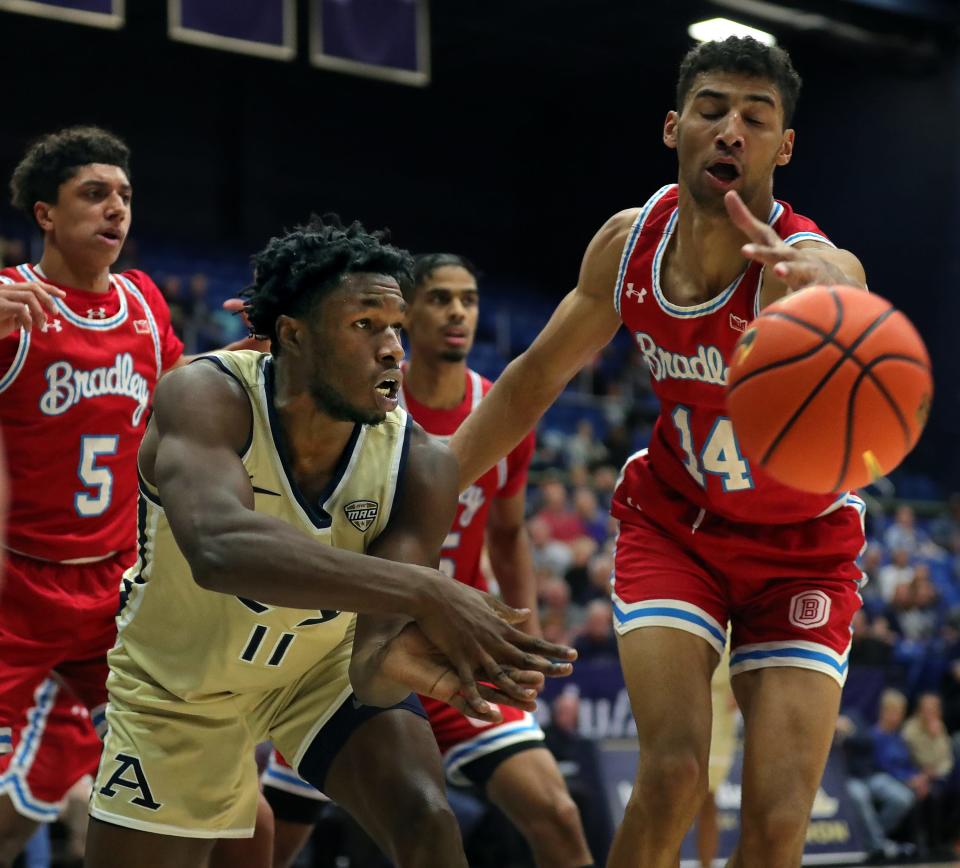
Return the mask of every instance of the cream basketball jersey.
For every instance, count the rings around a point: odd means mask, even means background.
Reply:
[[[354,619],[352,613],[284,608],[204,589],[197,585],[173,536],[157,490],[140,479],[138,559],[122,581],[117,643],[110,655],[111,668],[124,668],[127,659],[158,685],[180,699],[199,703],[229,694],[271,690],[288,684],[301,676],[341,642]],[[205,357],[199,364],[214,364],[241,384],[250,399],[253,423],[250,441],[241,457],[255,492],[255,510],[287,522],[318,542],[363,554],[388,523],[403,466],[412,423],[406,411],[398,407],[378,426],[357,425],[326,490],[314,503],[307,500],[293,480],[273,403],[274,365],[271,355],[248,351],[224,351]]]

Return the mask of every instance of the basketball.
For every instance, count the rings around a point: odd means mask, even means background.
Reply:
[[[928,417],[933,389],[929,356],[921,338],[907,317],[879,296],[848,286],[817,286],[795,293],[765,308],[737,342],[728,374],[727,407],[740,446],[749,460],[781,483],[812,493],[836,492],[869,484],[894,469],[916,444]]]

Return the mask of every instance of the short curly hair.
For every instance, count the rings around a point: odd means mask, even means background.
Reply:
[[[253,257],[254,282],[240,293],[245,302],[244,310],[254,336],[270,340],[272,353],[279,354],[276,325],[279,315],[302,316],[351,273],[365,272],[388,275],[396,279],[406,298],[413,284],[413,258],[407,251],[390,244],[388,230],[368,232],[358,220],[345,227],[337,214],[326,214],[321,217],[315,215],[306,223],[280,237],[273,237],[264,249]]]
[[[74,176],[81,166],[97,163],[118,166],[130,178],[130,150],[122,140],[107,130],[93,126],[74,126],[43,136],[32,143],[15,169],[10,181],[11,202],[14,206],[32,217],[34,204],[39,201],[53,203],[57,202],[60,185]]]
[[[414,261],[413,284],[413,293],[427,281],[435,270],[444,267],[459,267],[464,269],[475,279],[479,279],[480,273],[474,264],[463,255],[448,253],[430,253],[426,254],[418,254]]]
[[[687,53],[680,65],[676,87],[677,111],[682,110],[695,78],[701,73],[715,71],[738,73],[771,81],[778,89],[782,98],[785,128],[790,127],[803,81],[794,68],[787,52],[776,46],[767,46],[752,37],[739,37],[731,36],[724,40],[699,43]]]

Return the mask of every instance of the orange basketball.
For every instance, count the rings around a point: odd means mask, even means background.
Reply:
[[[881,297],[848,286],[817,286],[795,293],[764,309],[738,341],[728,375],[727,406],[740,446],[748,458],[777,480],[794,488],[817,493],[835,492],[868,484],[897,466],[917,442],[928,417],[933,389],[929,356],[922,340],[910,321]]]

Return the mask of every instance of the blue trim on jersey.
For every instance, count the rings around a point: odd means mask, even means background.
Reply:
[[[625,276],[638,237],[652,209],[675,184],[669,184],[660,188],[648,201],[641,210],[627,239],[622,256],[615,285],[614,298],[615,308],[619,316],[621,308],[620,300]]]
[[[136,298],[142,307],[150,329],[154,345],[158,379],[163,372],[161,345],[158,328],[152,311],[145,298],[136,286],[127,278],[122,275],[117,275],[118,280],[122,282],[123,286]]]
[[[757,651],[742,653],[735,653],[731,658],[730,665],[732,667],[746,661],[776,658],[798,658],[812,660],[829,666],[842,675],[846,672],[850,661],[846,660],[841,664],[827,654],[800,648],[785,648],[765,651]]]
[[[25,329],[21,327],[20,332],[20,342],[18,348],[17,353],[11,366],[0,380],[0,393],[3,393],[14,381],[23,367],[25,363],[31,340],[31,333]]]
[[[475,752],[499,740],[513,737],[519,734],[541,730],[539,724],[534,720],[523,726],[505,731],[496,731],[487,737],[481,738],[464,747],[452,750],[444,759],[444,765],[449,766],[457,762],[463,757]]]
[[[784,244],[791,245],[806,240],[816,240],[827,244],[832,247],[836,246],[823,235],[815,232],[807,231],[803,231],[795,233],[782,240]]]
[[[660,284],[660,274],[662,259],[679,216],[679,208],[676,208],[670,218],[654,255],[652,279],[654,296],[661,309],[669,315],[681,318],[688,318],[704,316],[712,313],[724,306],[732,296],[747,273],[746,269],[736,278],[720,294],[710,301],[702,304],[688,307],[675,305],[663,295]]]
[[[364,426],[357,423],[346,446],[340,456],[331,478],[317,499],[316,504],[311,503],[301,491],[295,480],[281,425],[274,403],[275,378],[273,361],[271,357],[266,357],[264,368],[265,401],[272,438],[291,492],[300,506],[317,529],[325,529],[331,527],[333,518],[322,506],[336,491],[350,465]]]
[[[56,682],[48,678],[43,683],[36,700],[36,704],[27,713],[28,723],[25,728],[26,736],[21,739],[14,757],[13,764],[22,765],[26,756],[30,754],[34,747],[34,742],[41,737],[48,716],[53,707],[58,687]]]
[[[53,296],[53,301],[66,320],[79,327],[94,330],[107,330],[112,329],[126,320],[128,311],[128,304],[125,292],[118,284],[111,283],[118,295],[119,307],[118,312],[108,318],[100,319],[82,317],[70,309],[60,298]],[[34,274],[28,265],[22,265],[18,267],[18,272],[29,281],[34,282],[42,280],[44,276],[40,273]]]
[[[630,612],[623,612],[614,602],[613,609],[617,620],[623,623],[644,617],[669,617],[690,622],[706,630],[720,642],[726,644],[726,635],[702,617],[690,612],[681,609],[670,607],[653,607],[635,610]]]
[[[767,222],[771,226],[777,221],[784,211],[783,205],[775,199],[769,216]]]

